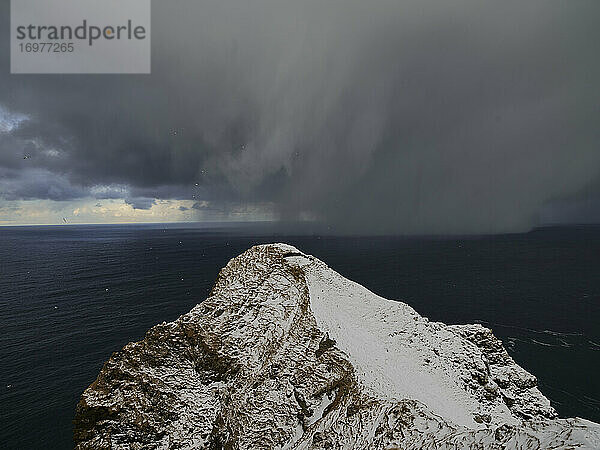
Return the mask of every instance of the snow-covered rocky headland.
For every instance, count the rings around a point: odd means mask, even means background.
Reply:
[[[536,387],[536,378],[517,365],[489,330],[479,325],[447,325],[429,321],[404,303],[383,299],[327,267],[324,263],[284,243],[254,247],[229,262],[221,271],[210,297],[174,322],[155,325],[141,342],[128,344],[105,364],[96,381],[83,394],[76,413],[74,436],[77,448],[165,448],[298,449],[342,448],[387,449],[462,448],[497,449],[600,448],[600,425],[583,419],[559,419],[547,400]]]

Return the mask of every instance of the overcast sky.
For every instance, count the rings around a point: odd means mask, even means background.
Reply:
[[[177,0],[152,2],[152,75],[9,75],[9,1],[0,0],[0,223],[97,222],[211,220],[320,220],[345,233],[483,233],[524,231],[543,223],[600,222],[600,2],[596,0],[413,1],[393,0]]]

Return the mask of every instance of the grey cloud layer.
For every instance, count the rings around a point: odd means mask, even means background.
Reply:
[[[65,199],[96,186],[125,185],[131,198],[196,198],[225,204],[273,202],[283,218],[297,218],[299,213],[317,217],[352,232],[486,232],[524,230],[536,224],[538,216],[549,202],[600,196],[600,60],[598,55],[600,4],[594,0],[573,2],[535,0],[527,2],[343,0],[315,1],[228,0],[196,1],[153,2],[153,74],[149,76],[8,76],[7,42],[3,44],[0,104],[31,117],[16,131],[0,135],[0,167],[14,176],[7,182],[11,198],[61,198],[60,188],[42,196],[39,173],[52,173],[63,184]]]

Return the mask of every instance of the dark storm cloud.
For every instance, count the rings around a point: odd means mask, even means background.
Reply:
[[[53,198],[98,192],[97,186],[125,186],[130,199],[178,198],[226,204],[273,202],[286,220],[302,214],[322,219],[345,231],[370,232],[486,232],[523,230],[537,224],[544,207],[562,197],[581,202],[600,179],[600,59],[598,55],[600,4],[594,0],[571,2],[545,0],[492,2],[472,1],[326,1],[223,0],[193,1],[153,2],[152,76],[9,76],[8,71],[8,42],[2,42],[3,69],[0,81],[0,106],[30,118],[13,131],[0,133],[0,166],[23,173],[10,181],[10,196]],[[55,188],[51,197],[28,177],[32,170],[45,171],[68,183],[72,190]],[[8,13],[6,1],[1,14],[5,30]]]
[[[134,198],[130,199],[125,199],[125,203],[131,205],[133,209],[147,210],[152,208],[151,207],[156,203],[156,200],[152,198]]]
[[[36,169],[10,170],[4,168],[0,168],[0,194],[3,199],[8,200],[34,200],[36,199],[60,201],[65,200],[71,200],[83,197],[87,195],[87,190],[73,185],[64,178],[56,175],[49,171]]]

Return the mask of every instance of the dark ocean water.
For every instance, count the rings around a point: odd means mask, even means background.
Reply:
[[[253,244],[286,241],[324,260],[334,269],[387,298],[403,300],[427,317],[448,323],[480,322],[492,328],[516,361],[538,376],[540,387],[562,416],[579,416],[600,422],[600,227],[543,228],[526,234],[487,237],[427,238],[280,236],[272,230],[238,227],[203,229],[158,225],[118,226],[0,227],[0,448],[38,449],[71,449],[71,422],[80,393],[93,381],[110,354],[129,342],[141,339],[147,329],[159,322],[174,320],[206,297],[221,266]]]

